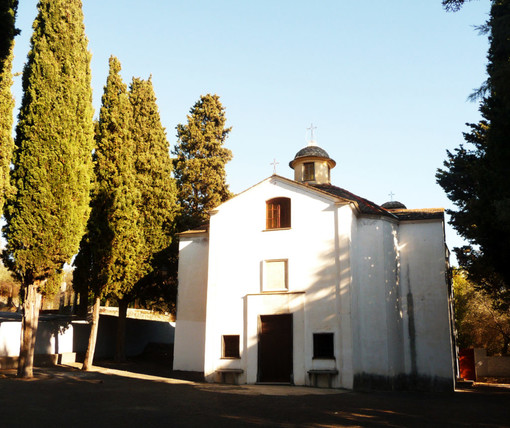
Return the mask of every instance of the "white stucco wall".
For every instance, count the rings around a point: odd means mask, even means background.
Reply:
[[[72,324],[63,325],[57,321],[51,321],[39,320],[35,346],[35,354],[41,354],[43,355],[69,353],[73,352],[74,329]],[[0,321],[0,357],[14,357],[19,356],[21,329],[21,321],[11,320]]]
[[[295,384],[310,384],[308,370],[339,370],[332,380],[332,387],[354,388],[358,379],[360,386],[398,387],[416,376],[452,379],[452,369],[443,225],[441,220],[398,223],[397,217],[360,215],[355,206],[337,198],[278,177],[271,177],[223,204],[211,214],[209,237],[182,237],[179,267],[179,289],[174,368],[180,370],[203,370],[207,380],[218,380],[217,369],[242,369],[237,380],[241,383],[255,383],[258,379],[259,320],[261,315],[293,314],[293,379]],[[291,198],[291,228],[266,231],[266,201],[278,197]],[[287,291],[264,291],[264,262],[287,260]],[[334,359],[313,359],[313,333],[334,333]],[[222,335],[240,335],[240,358],[222,358]]]
[[[398,228],[397,222],[383,218],[369,218],[359,217],[357,224],[355,243],[355,277],[353,286],[355,297],[353,303],[354,311],[353,315],[356,325],[354,329],[355,342],[354,369],[355,373],[363,373],[380,376],[394,376],[403,371],[400,296],[398,273],[398,254],[397,250]]]
[[[0,357],[10,357],[19,356],[20,345],[21,325],[21,321],[5,321],[0,323]]]
[[[203,233],[192,236],[181,235],[179,246],[179,280],[177,306],[173,369],[177,370],[202,372],[204,368],[205,338],[206,305],[207,291],[208,255],[209,246],[207,234]]]
[[[409,350],[406,361],[406,372],[426,377],[435,378],[453,379],[452,348],[450,329],[448,285],[446,279],[446,266],[443,222],[439,220],[416,222],[404,222],[400,225],[401,279],[403,299],[403,311],[405,318],[405,347]]]
[[[340,244],[347,252],[349,247],[350,221],[341,232],[335,225],[338,214],[334,198],[277,180],[267,180],[222,205],[211,218],[209,272],[205,365],[205,375],[214,380],[214,371],[220,367],[240,368],[245,370],[239,381],[251,383],[257,381],[257,322],[259,315],[293,313],[294,379],[295,384],[303,384],[308,382],[307,370],[314,368],[342,369],[343,355],[350,357],[351,353],[350,325],[340,323],[341,318],[349,318],[349,304],[346,300],[342,306],[338,300],[341,284],[347,300],[350,277],[349,256],[343,253],[343,261],[338,258]],[[264,260],[288,259],[288,294],[262,292],[262,273]],[[276,197],[291,197],[291,228],[287,230],[265,230],[266,201]],[[338,355],[336,360],[313,361],[313,335],[317,332],[331,332],[335,334],[335,351]],[[241,338],[241,358],[237,360],[221,360],[221,336],[226,334],[239,334]],[[339,375],[334,381],[336,386],[345,381],[347,385],[352,385],[352,372],[344,379]],[[345,205],[345,218],[352,218],[352,209]],[[345,264],[344,281],[340,282],[343,264]],[[345,329],[345,334],[340,334],[340,325]],[[350,368],[351,361],[344,364],[345,368]]]

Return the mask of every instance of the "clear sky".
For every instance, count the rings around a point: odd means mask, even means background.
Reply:
[[[317,142],[338,164],[332,172],[332,183],[379,204],[389,201],[391,192],[409,208],[452,207],[435,180],[436,169],[442,165],[447,149],[452,150],[463,142],[462,133],[467,130],[465,123],[479,121],[478,103],[467,102],[467,96],[486,79],[487,37],[479,35],[473,27],[484,23],[488,17],[490,0],[468,2],[459,13],[446,13],[438,0],[327,0],[314,1],[288,0],[196,0],[192,1],[148,0],[84,0],[86,30],[93,58],[91,63],[96,116],[108,70],[108,57],[113,54],[121,60],[123,80],[128,84],[133,76],[147,78],[152,75],[162,119],[171,147],[176,143],[175,126],[185,122],[189,110],[202,94],[215,93],[221,97],[232,132],[225,145],[233,151],[234,158],[227,166],[228,181],[233,192],[239,192],[271,175],[273,158],[279,162],[277,173],[292,179],[293,171],[287,166],[297,151],[306,145],[310,134],[306,130],[313,122]],[[36,0],[22,0],[19,5],[17,26],[23,31],[16,41],[14,71],[22,71],[28,50],[32,22],[36,15]],[[447,241],[450,248],[463,243],[448,226]],[[21,78],[17,76],[14,88],[17,104],[21,99]]]

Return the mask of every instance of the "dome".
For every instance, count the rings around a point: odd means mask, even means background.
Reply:
[[[299,157],[314,156],[328,158],[329,158],[329,154],[323,149],[317,146],[313,146],[312,145],[305,147],[298,151],[295,156],[294,159],[301,158]]]
[[[398,201],[389,201],[381,205],[381,207],[389,210],[396,209],[407,209],[407,207],[402,203]]]
[[[330,158],[328,153],[323,149],[315,145],[310,145],[303,148],[297,152],[293,160],[288,164],[292,169],[300,159],[313,157],[317,158],[321,158],[327,161],[328,165],[332,168],[336,165],[336,162]]]

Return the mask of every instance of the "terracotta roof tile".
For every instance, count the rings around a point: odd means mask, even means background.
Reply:
[[[368,200],[354,194],[346,190],[330,184],[312,184],[311,186],[318,189],[326,192],[335,196],[338,196],[356,203],[363,214],[381,215],[390,217],[395,218],[395,217],[391,212]]]
[[[419,220],[444,219],[444,208],[429,208],[427,209],[397,209],[389,210],[391,213],[398,217],[398,219],[402,221],[409,220]]]

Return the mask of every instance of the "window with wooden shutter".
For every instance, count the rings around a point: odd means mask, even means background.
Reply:
[[[266,229],[270,229],[287,228],[291,227],[291,211],[290,213],[291,206],[290,199],[281,197],[282,198],[276,198],[266,201]]]

